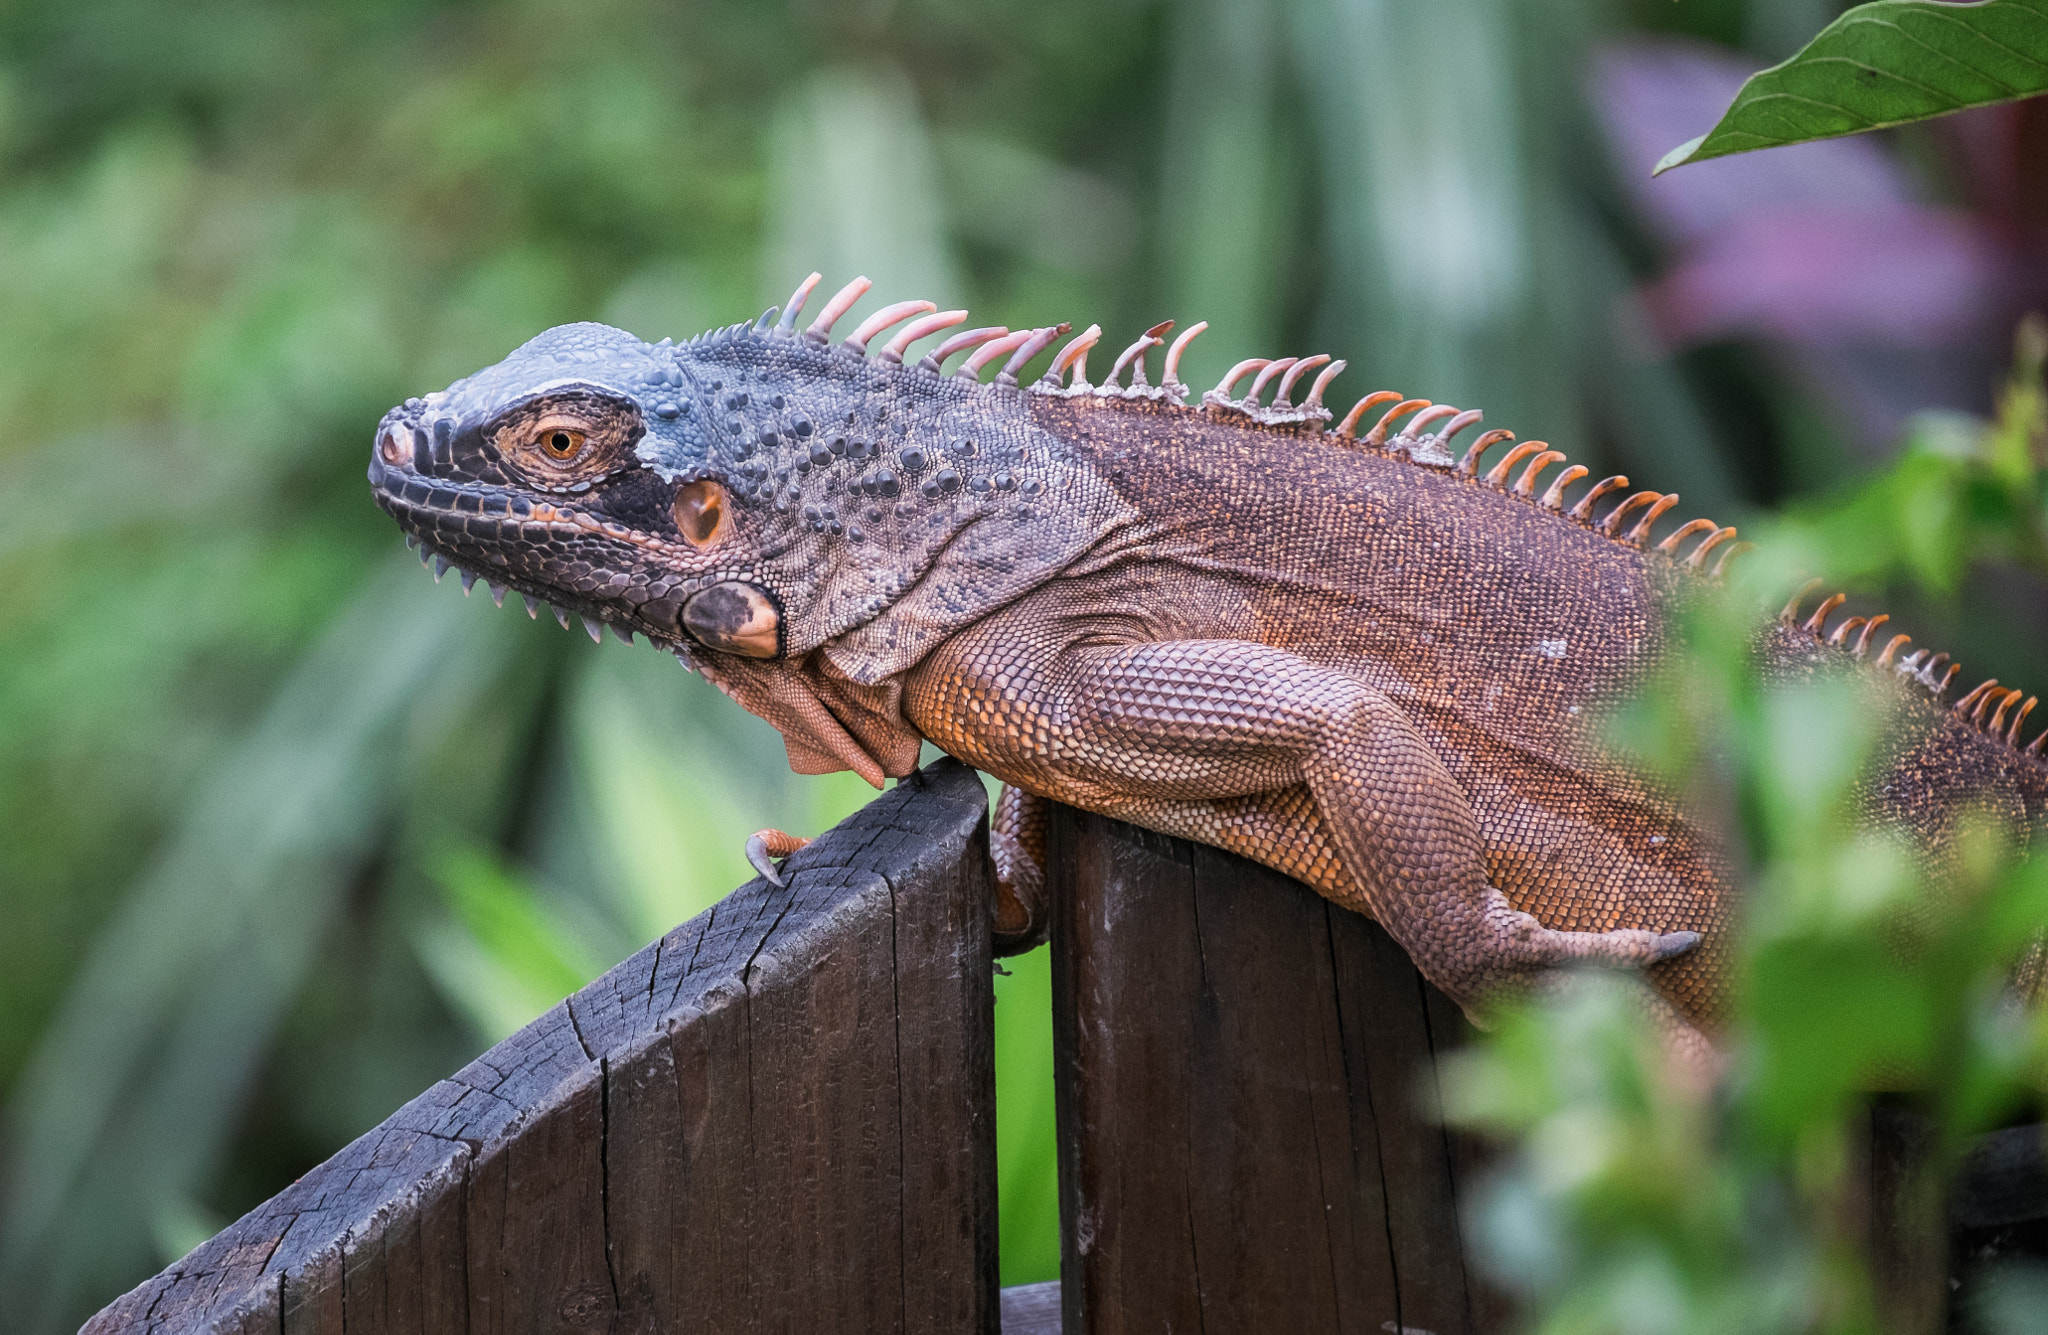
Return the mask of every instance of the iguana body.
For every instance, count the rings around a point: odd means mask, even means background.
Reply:
[[[842,291],[806,333],[762,319],[671,348],[592,324],[551,330],[486,372],[387,414],[370,470],[380,501],[431,551],[475,574],[664,644],[782,731],[798,771],[906,775],[926,739],[1005,781],[994,834],[1007,894],[997,921],[1015,941],[1033,929],[1044,823],[1038,799],[1059,800],[1249,855],[1381,920],[1432,980],[1463,1003],[1566,958],[1650,965],[1655,986],[1690,1020],[1712,1022],[1721,998],[1732,875],[1709,829],[1601,743],[1596,716],[1656,664],[1670,607],[1700,580],[1690,569],[1732,533],[1698,521],[1648,549],[1649,526],[1670,502],[1642,492],[1607,510],[1602,483],[1568,514],[1559,484],[1536,497],[1537,472],[1562,456],[1514,448],[1523,475],[1456,465],[1442,447],[1477,414],[1455,416],[1437,436],[1325,430],[1320,381],[1303,408],[1286,403],[1296,369],[1264,406],[1258,390],[1291,362],[1271,364],[1247,398],[1180,407],[1181,387],[1144,388],[1141,339],[1133,389],[1047,379],[1027,391],[1010,377],[1058,331],[974,331],[916,367],[898,364],[906,336],[870,354],[869,340],[929,305],[893,307],[836,347],[825,338],[864,282]],[[1920,654],[1895,665],[1869,677],[1892,713],[1888,770],[1873,786],[1873,813],[1935,841],[1960,803],[1988,800],[2025,819],[2048,804],[2048,768],[2016,747],[2018,695],[1981,690],[1950,710]],[[1853,652],[1821,643],[1825,615],[1775,628],[1759,646],[1775,669],[1802,672]],[[1013,363],[993,386],[973,376],[1005,352]],[[961,375],[936,368],[966,346],[979,348]],[[953,314],[920,320],[903,335],[936,332]]]

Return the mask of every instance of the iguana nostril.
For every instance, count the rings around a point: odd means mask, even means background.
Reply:
[[[682,626],[694,639],[709,648],[756,659],[774,658],[780,647],[780,613],[766,591],[751,584],[736,581],[718,584],[693,596],[683,607],[680,618]]]
[[[409,439],[404,438],[396,430],[388,429],[382,433],[379,443],[379,451],[383,460],[388,466],[397,467],[409,466],[413,461],[413,454]]]

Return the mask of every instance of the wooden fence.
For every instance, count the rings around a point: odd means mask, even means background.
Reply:
[[[946,760],[889,792],[790,861],[787,890],[754,881],[568,999],[88,1323],[87,1332],[760,1332],[1386,1332],[1444,1335],[1507,1330],[1507,1308],[1468,1268],[1458,1221],[1481,1151],[1417,1114],[1434,1053],[1464,1039],[1464,1021],[1376,925],[1242,859],[1073,811],[1052,822],[1054,1008],[1064,1282],[998,1292],[985,794],[973,772]],[[1902,1230],[1886,1206],[1915,1157],[1912,1118],[1881,1108],[1872,1118],[1867,1225],[1894,1312],[1937,1323],[1952,1267],[1986,1256],[2048,1255],[2048,1182],[2036,1127],[1987,1138],[1957,1198],[1951,1243]]]

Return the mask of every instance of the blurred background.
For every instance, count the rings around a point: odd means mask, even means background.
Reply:
[[[1650,164],[1712,123],[1745,74],[1791,53],[1841,9],[1829,0],[1050,0],[780,0],[287,3],[283,0],[20,0],[0,8],[0,629],[0,1310],[9,1331],[65,1331],[596,973],[748,878],[740,841],[763,824],[815,833],[866,799],[858,779],[789,776],[777,737],[657,652],[567,634],[423,575],[362,481],[371,429],[386,406],[476,369],[552,323],[601,318],[652,339],[757,315],[811,270],[877,280],[869,305],[914,296],[971,306],[978,323],[1101,322],[1116,347],[1162,317],[1213,324],[1188,357],[1198,389],[1240,356],[1330,351],[1351,361],[1333,399],[1389,387],[1463,406],[1732,523],[1829,495],[1992,403],[2020,313],[2048,298],[2048,114],[2037,100],[1892,133],[1692,166],[1652,182]],[[1045,952],[997,980],[1004,1283],[1057,1274]],[[2000,565],[1892,593],[1896,621],[1985,674],[2044,686],[2040,583]]]

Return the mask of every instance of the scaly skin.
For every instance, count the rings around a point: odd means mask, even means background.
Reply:
[[[486,372],[386,415],[370,471],[380,502],[432,552],[472,572],[665,645],[782,731],[799,772],[854,768],[872,781],[909,772],[925,739],[1005,781],[994,825],[998,938],[1017,948],[1043,929],[1043,800],[1054,799],[1243,853],[1380,920],[1433,982],[1466,1006],[1572,958],[1644,966],[1683,1021],[1713,1025],[1724,998],[1732,875],[1709,827],[1600,742],[1595,716],[1656,666],[1671,607],[1701,585],[1677,550],[1647,550],[1653,494],[1571,519],[1560,496],[1453,466],[1436,438],[1357,439],[1320,429],[1329,414],[1219,398],[1196,410],[1159,391],[990,385],[887,362],[763,320],[670,348],[591,324],[550,331]],[[1988,801],[2024,825],[2048,805],[2048,769],[2015,747],[2002,691],[1949,710],[1917,655],[1899,672],[1862,671],[1891,742],[1868,786],[1871,820],[1898,824],[1938,851],[1956,810]],[[1775,627],[1757,642],[1769,670],[1794,675],[1848,666],[1858,654],[1823,642],[1825,616]]]

